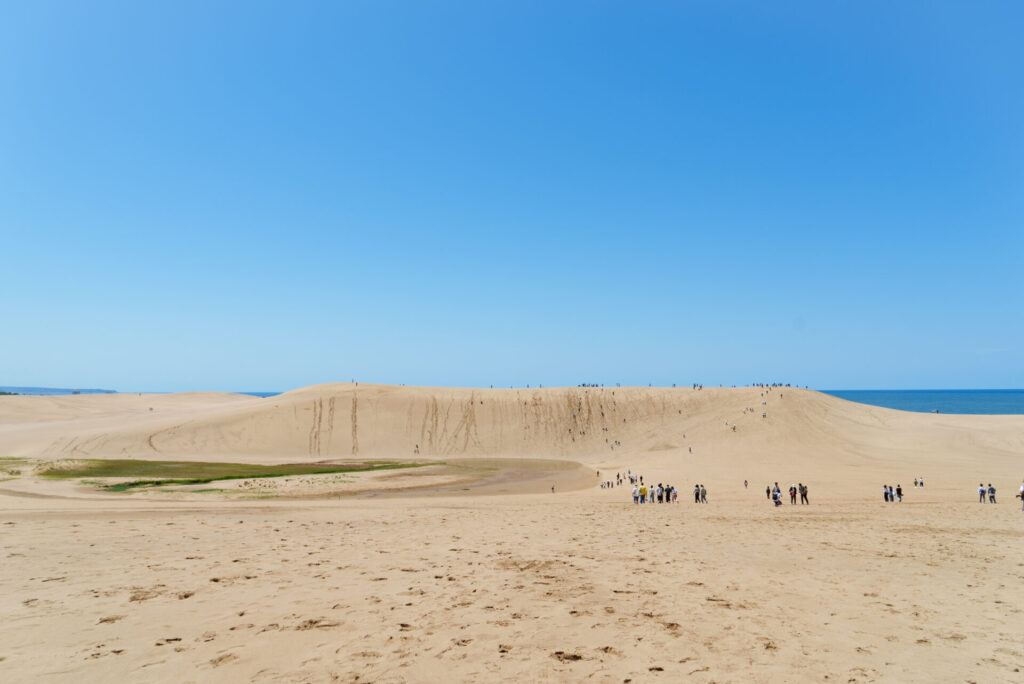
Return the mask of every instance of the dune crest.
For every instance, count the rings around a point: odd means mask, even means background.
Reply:
[[[1024,416],[966,416],[915,414],[853,403],[812,391],[789,388],[575,388],[485,389],[416,387],[340,383],[310,386],[267,398],[215,393],[155,395],[83,395],[71,397],[3,397],[0,401],[0,448],[9,456],[51,459],[84,458],[216,459],[270,463],[300,460],[367,459],[549,458],[574,460],[599,467],[640,466],[666,472],[666,477],[696,469],[714,476],[772,477],[778,471],[806,473],[805,477],[876,480],[896,467],[907,468],[906,475],[982,469],[989,474],[1015,477],[1016,457],[1024,448]]]

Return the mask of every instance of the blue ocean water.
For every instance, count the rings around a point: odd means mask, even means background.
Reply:
[[[1006,389],[1004,390],[820,390],[825,393],[854,402],[913,412],[935,412],[953,414],[1024,414],[1024,389]]]
[[[102,394],[115,393],[115,390],[101,389],[81,389],[59,388],[26,387],[12,386],[0,386],[0,392],[5,392],[23,395],[50,396],[77,394]]]
[[[113,394],[118,392],[114,390],[104,389],[87,389],[53,388],[9,386],[0,386],[0,392],[5,392],[23,395],[46,396],[53,396],[77,394]],[[278,395],[281,392],[238,392],[242,394],[265,398]]]

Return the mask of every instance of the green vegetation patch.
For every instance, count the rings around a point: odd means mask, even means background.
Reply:
[[[10,476],[20,476],[22,472],[21,468],[25,467],[29,464],[25,459],[5,457],[0,459],[0,475]],[[15,479],[11,477],[8,477],[4,479]]]
[[[347,463],[305,463],[270,465],[260,465],[217,462],[157,461],[125,459],[88,459],[69,462],[53,466],[38,473],[43,477],[63,479],[72,478],[147,478],[131,481],[102,485],[106,491],[125,491],[138,488],[149,488],[170,485],[186,485],[203,484],[220,480],[262,478],[385,470],[419,467],[436,464],[430,463],[386,461],[371,461]]]

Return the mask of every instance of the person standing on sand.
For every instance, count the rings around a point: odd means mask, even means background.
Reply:
[[[745,489],[749,488],[748,487],[748,481],[746,480],[745,479],[744,484]]]
[[[902,502],[902,489],[901,484],[898,484],[896,488],[896,494],[897,502]]]
[[[920,488],[923,488],[924,486],[924,482],[923,477],[919,477],[918,481],[919,483]]]
[[[642,485],[640,489],[640,503],[645,505],[648,492],[646,485]]]
[[[983,484],[979,483],[979,487],[978,491],[979,495],[979,503],[985,503],[985,498],[987,491]]]
[[[918,481],[916,477],[913,482],[913,486],[914,488],[918,488]]]
[[[996,490],[993,485],[989,482],[988,489],[989,503],[994,504],[996,503]]]
[[[705,487],[701,483],[700,488],[700,495],[701,503],[707,504],[707,491]]]
[[[771,488],[770,486],[766,486],[766,498],[768,498],[768,500],[771,500]]]
[[[1024,484],[1023,482],[1020,488],[1018,496],[1021,498],[1022,502],[1022,511],[1024,511]]]
[[[634,486],[632,493],[634,505],[639,503],[639,497],[640,491],[638,486]]]
[[[791,501],[791,505],[795,505],[796,503],[797,492],[797,488],[795,484],[791,484],[791,486],[789,489],[789,493]]]
[[[801,505],[809,504],[808,495],[808,487],[802,483],[799,483],[799,490],[801,501]]]
[[[888,485],[883,485],[883,494],[884,500],[885,502],[889,502],[889,489]]]

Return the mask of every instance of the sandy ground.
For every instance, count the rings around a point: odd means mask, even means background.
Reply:
[[[448,459],[542,456],[579,462],[594,482],[586,489],[505,493],[481,487],[455,493],[350,495],[317,488],[315,497],[234,500],[227,496],[193,500],[100,493],[84,485],[37,481],[28,468],[0,486],[0,662],[5,681],[230,681],[253,680],[316,681],[777,681],[1024,682],[1024,514],[1014,493],[1021,480],[1024,418],[916,415],[861,406],[796,390],[762,398],[758,389],[618,391],[614,417],[626,421],[606,443],[611,401],[605,402],[605,420],[576,426],[580,443],[557,436],[583,400],[582,390],[548,390],[524,413],[518,396],[486,395],[494,415],[476,415],[474,430],[456,429],[469,400],[436,424],[449,441],[422,439],[420,408],[459,402],[471,391],[383,388],[377,405],[360,418],[360,457],[396,456],[409,441],[425,452],[444,442]],[[0,456],[40,459],[78,457],[182,457],[272,461],[244,430],[244,410],[262,412],[275,405],[228,395],[186,397],[28,398],[0,402]],[[351,410],[351,387],[301,390],[252,423],[276,426],[280,463],[310,452],[309,427],[328,420],[330,400]],[[597,471],[630,469],[679,487],[681,504],[633,506],[625,486],[605,491],[596,486]],[[810,483],[812,505],[770,507],[763,486],[773,481]],[[999,505],[975,503],[979,478],[999,487]],[[879,488],[900,482],[905,502],[883,504]],[[708,486],[711,504],[689,504],[694,481]],[[351,454],[351,421],[329,449]],[[319,419],[303,405],[322,401],[327,407]],[[925,490],[910,484],[925,475]]]

